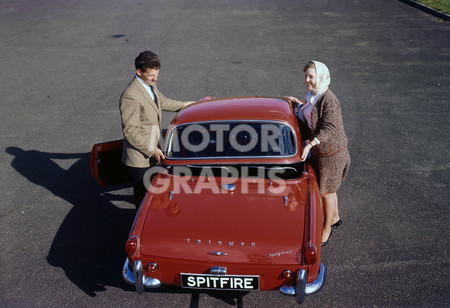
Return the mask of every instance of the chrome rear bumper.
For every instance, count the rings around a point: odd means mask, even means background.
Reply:
[[[142,270],[142,264],[139,260],[135,262],[135,266],[136,272],[131,269],[128,258],[127,257],[122,271],[122,275],[125,281],[130,284],[136,286],[138,293],[143,293],[143,287],[148,288],[157,288],[161,286],[161,282],[157,279],[143,275]],[[136,277],[142,277],[142,279],[138,278],[138,282],[136,285]]]
[[[138,293],[142,293],[144,288],[157,288],[161,286],[161,282],[157,279],[143,275],[142,268],[142,264],[140,261],[136,261],[134,267],[137,271],[133,271],[130,267],[128,258],[126,258],[123,268],[122,273],[124,280],[128,283],[136,286]],[[319,274],[316,280],[308,284],[304,288],[304,292],[303,296],[313,294],[319,291],[323,287],[325,280],[326,274],[326,270],[325,266],[321,263],[320,265]],[[288,285],[282,286],[279,290],[282,294],[287,295],[294,296],[298,296],[302,297],[302,295],[297,293],[298,286],[298,282],[296,285]],[[306,272],[302,275],[302,280],[307,279]],[[136,277],[143,277],[138,279],[138,283],[136,285]]]
[[[306,284],[305,291],[304,290],[306,296],[307,295],[313,294],[319,291],[323,287],[325,280],[326,274],[326,270],[325,266],[321,263],[320,265],[319,274],[316,280],[308,284]],[[285,295],[296,296],[297,292],[297,288],[296,285],[286,285],[281,287],[279,291],[283,294]]]

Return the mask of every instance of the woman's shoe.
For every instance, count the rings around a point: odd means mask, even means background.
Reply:
[[[336,223],[332,224],[331,227],[332,229],[336,229],[342,224],[342,220],[340,218]]]
[[[330,237],[331,237],[332,231],[331,231],[329,236],[327,240],[326,241],[321,243],[321,247],[325,246],[329,241]]]

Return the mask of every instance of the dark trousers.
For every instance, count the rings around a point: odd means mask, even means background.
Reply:
[[[146,187],[144,185],[143,180],[145,173],[149,168],[128,167],[132,178],[132,180],[134,191],[134,201],[136,209],[137,210],[138,210],[144,198],[147,191]]]

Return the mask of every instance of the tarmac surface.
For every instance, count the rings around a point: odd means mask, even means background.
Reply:
[[[119,96],[133,76],[134,59],[141,50],[150,49],[160,55],[163,64],[157,86],[168,97],[184,100],[196,100],[208,94],[215,97],[292,95],[302,98],[306,93],[301,68],[310,58],[326,63],[331,70],[331,88],[341,102],[352,161],[350,174],[338,193],[341,217],[344,223],[332,236],[321,257],[328,270],[326,283],[322,291],[305,299],[304,306],[449,306],[450,302],[449,162],[450,24],[398,1],[386,0],[247,1],[231,0],[116,1],[0,0],[0,167],[0,248],[0,307],[231,307],[295,307],[295,300],[276,291],[241,294],[230,292],[193,292],[166,286],[139,296],[121,278],[121,268],[125,257],[124,246],[134,214],[130,187],[120,187],[113,190],[100,187],[90,175],[88,158],[93,143],[122,138],[118,105]],[[174,114],[165,112],[163,125],[167,126]]]

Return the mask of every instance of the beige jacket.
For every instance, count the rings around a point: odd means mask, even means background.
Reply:
[[[150,166],[150,158],[158,146],[161,129],[161,109],[169,111],[178,111],[184,106],[184,102],[179,101],[166,98],[157,88],[155,84],[154,89],[158,102],[158,107],[138,79],[134,78],[123,92],[120,98],[120,110],[124,140],[122,154],[122,162],[128,166],[133,167],[145,168]]]

